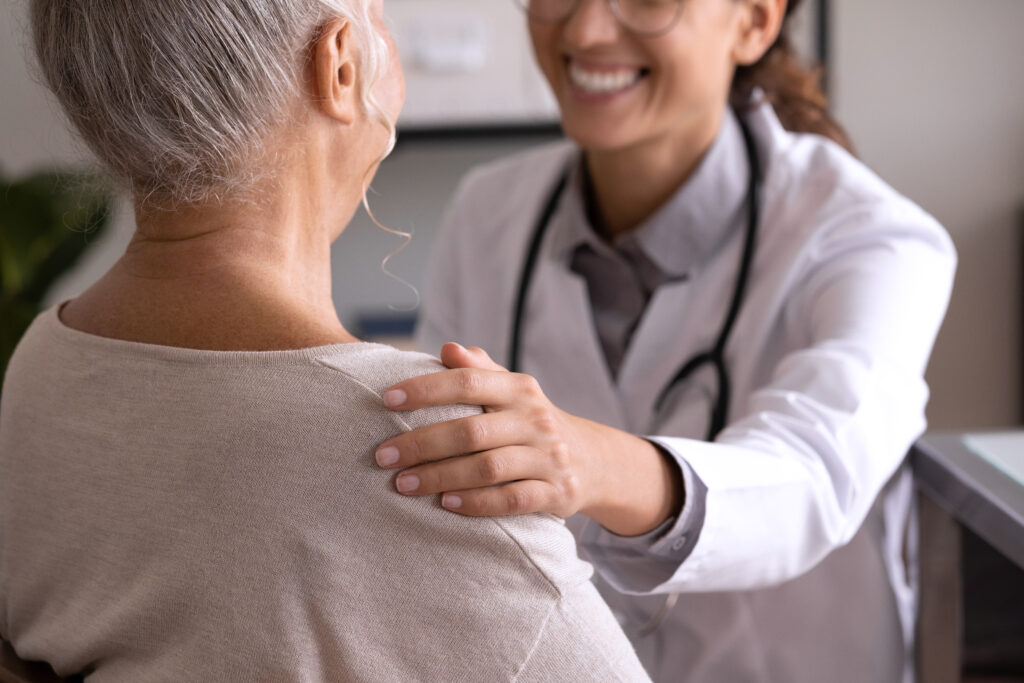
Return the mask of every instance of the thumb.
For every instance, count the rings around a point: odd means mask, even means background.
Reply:
[[[497,371],[502,371],[506,369],[494,362],[482,348],[476,347],[466,348],[457,343],[452,342],[446,344],[442,347],[440,357],[443,364],[449,369],[464,368],[473,368]]]

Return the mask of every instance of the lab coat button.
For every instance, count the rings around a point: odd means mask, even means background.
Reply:
[[[683,548],[687,540],[685,534],[674,541],[671,545],[671,549],[674,551],[678,551]]]

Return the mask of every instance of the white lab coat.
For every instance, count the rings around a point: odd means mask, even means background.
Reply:
[[[714,443],[703,443],[713,386],[712,372],[701,371],[660,419],[654,418],[653,401],[683,362],[712,345],[732,291],[743,237],[738,229],[690,279],[658,289],[628,349],[617,383],[609,376],[593,326],[585,282],[543,247],[530,291],[522,347],[523,369],[537,378],[549,398],[562,409],[636,434],[652,436],[685,459],[707,487],[705,521],[697,544],[687,559],[669,566],[654,558],[658,543],[643,551],[580,516],[569,521],[585,557],[595,564],[599,589],[627,627],[648,621],[671,591],[683,593],[666,621],[656,633],[633,641],[654,681],[730,682],[910,681],[913,677],[911,650],[915,615],[912,484],[903,456],[925,426],[925,365],[948,302],[955,265],[955,249],[941,225],[829,140],[786,132],[766,104],[747,116],[766,170],[762,215],[750,285],[726,353],[733,388],[727,428]],[[436,353],[447,340],[481,346],[498,362],[507,362],[513,303],[529,237],[556,178],[578,150],[562,142],[472,171],[459,188],[446,218],[429,275],[418,339],[424,350]]]

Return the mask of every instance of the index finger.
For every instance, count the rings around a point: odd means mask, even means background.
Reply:
[[[414,377],[396,384],[384,392],[383,401],[390,410],[409,411],[426,407],[456,404],[464,404],[498,408],[505,407],[524,395],[532,396],[539,388],[533,377],[505,371],[487,370],[472,368],[460,368]]]

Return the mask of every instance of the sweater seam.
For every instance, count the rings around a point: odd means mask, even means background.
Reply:
[[[515,535],[510,532],[496,517],[483,517],[489,522],[499,529],[504,535],[508,537],[519,550],[521,554],[553,590],[559,600],[564,596],[560,588],[545,571],[541,568]],[[347,371],[331,365],[318,358],[314,362],[333,371],[341,374],[378,399],[381,397],[367,384]],[[412,427],[396,413],[388,410],[388,415],[408,431],[413,431]]]
[[[515,672],[512,678],[513,683],[518,681],[523,672],[529,664],[540,645],[542,641],[553,614],[561,602],[562,598],[560,595],[556,600],[553,601],[545,616],[526,656],[519,667]]]
[[[380,401],[388,416],[407,431],[413,431],[411,425],[404,420],[401,415],[388,409],[384,406],[382,397],[368,385],[358,378],[347,371],[336,367],[326,362],[320,358],[314,358],[314,363],[342,375]]]
[[[535,640],[531,647],[529,652],[522,665],[513,677],[512,682],[516,683],[523,672],[530,663],[545,635],[549,626],[553,614],[566,603],[567,596],[561,595],[553,603],[546,616]],[[614,674],[614,680],[620,683],[624,683],[626,680],[617,669],[614,660],[610,659],[605,651],[596,646],[595,650],[598,658],[606,664],[610,673]],[[588,639],[588,634],[584,633],[582,637],[587,640],[588,644],[599,645]]]
[[[514,534],[511,533],[498,519],[489,517],[488,519],[494,523],[519,549],[522,554],[551,587],[555,592],[560,600],[564,595],[560,587],[537,563]]]

